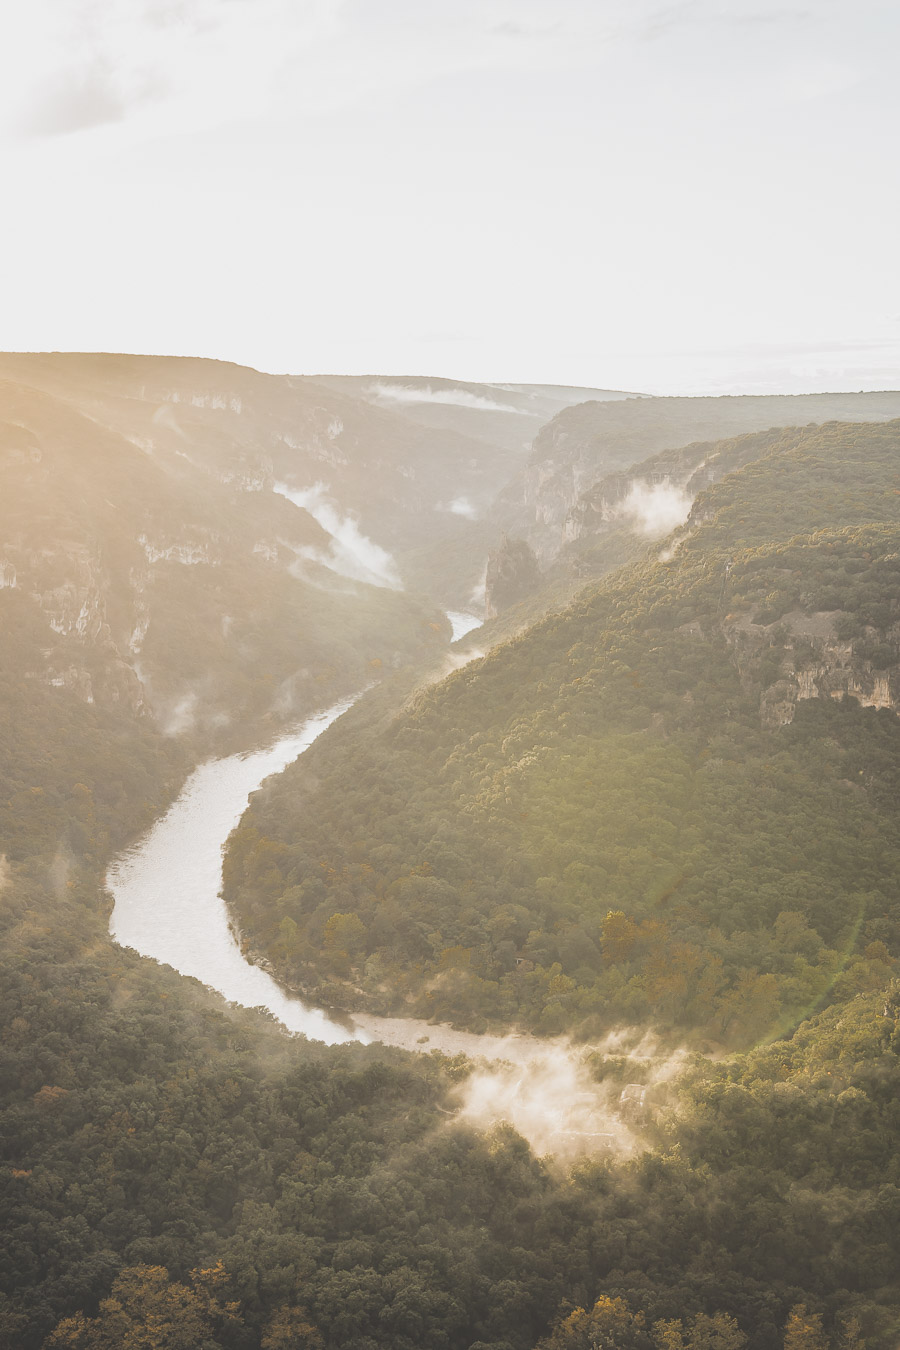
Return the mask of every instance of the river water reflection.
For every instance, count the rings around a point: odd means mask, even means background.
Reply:
[[[108,870],[107,884],[115,900],[109,930],[119,944],[167,964],[221,993],[227,1000],[248,1007],[264,1007],[290,1030],[330,1044],[352,1041],[376,1041],[418,1051],[440,1050],[526,1062],[547,1047],[527,1036],[494,1037],[478,1035],[414,1019],[383,1018],[368,1014],[340,1019],[287,994],[267,971],[246,961],[236,941],[221,894],[223,847],[245,810],[251,793],[270,775],[281,772],[355,701],[352,697],[315,716],[268,748],[204,763],[189,777],[179,798],[139,842],[120,856]]]
[[[141,841],[114,862],[106,879],[115,902],[110,924],[111,935],[120,944],[163,962],[217,990],[228,1000],[249,1007],[265,1006],[290,1030],[327,1043],[371,1039],[348,1020],[344,1025],[285,993],[268,972],[244,960],[230,927],[221,892],[223,845],[245,811],[249,797],[267,776],[281,772],[353,703],[351,698],[317,715],[267,749],[211,761],[200,766],[187,781],[181,795]]]

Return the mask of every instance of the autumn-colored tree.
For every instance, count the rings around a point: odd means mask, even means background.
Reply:
[[[712,1315],[698,1314],[691,1320],[687,1350],[743,1350],[747,1339],[734,1318],[722,1312]]]
[[[316,1327],[310,1323],[306,1314],[302,1309],[281,1306],[267,1324],[260,1342],[261,1350],[320,1350],[323,1345],[322,1337]]]
[[[604,960],[608,964],[615,964],[627,960],[633,948],[637,935],[637,927],[634,921],[622,911],[609,911],[603,921],[602,927],[601,948]]]
[[[653,1324],[652,1335],[654,1344],[657,1350],[685,1350],[685,1339],[683,1322],[679,1319],[659,1320]]]
[[[820,1315],[811,1313],[802,1302],[792,1308],[785,1327],[784,1350],[828,1350],[828,1341],[822,1329],[822,1320]]]
[[[213,1350],[221,1344],[215,1335],[224,1327],[240,1322],[237,1303],[223,1301],[226,1274],[220,1261],[213,1268],[192,1270],[190,1286],[170,1280],[164,1267],[140,1265],[123,1269],[113,1283],[110,1297],[102,1301],[96,1318],[86,1318],[80,1313],[63,1320],[44,1342],[45,1350],[195,1350],[200,1346]]]
[[[366,939],[366,929],[356,913],[335,913],[326,922],[324,930],[324,939],[325,947],[330,950],[342,950],[352,956],[362,950]]]
[[[858,1318],[851,1314],[839,1319],[840,1335],[838,1344],[841,1350],[866,1350],[866,1342],[861,1333],[861,1326]]]
[[[645,1318],[641,1312],[633,1315],[623,1299],[601,1296],[590,1310],[579,1308],[558,1324],[550,1336],[540,1344],[540,1350],[641,1350],[650,1343],[643,1331]]]
[[[655,1322],[653,1326],[653,1341],[658,1350],[743,1350],[747,1338],[739,1328],[734,1318],[724,1313],[717,1313],[711,1316],[700,1313],[685,1324],[681,1319]]]

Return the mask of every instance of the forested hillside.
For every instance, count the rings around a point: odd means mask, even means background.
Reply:
[[[884,985],[900,952],[896,797],[900,775],[898,636],[900,617],[900,424],[873,427],[830,425],[782,434],[767,454],[701,493],[681,537],[653,558],[616,574],[571,606],[421,695],[386,725],[338,727],[255,802],[231,841],[226,870],[228,895],[244,931],[290,981],[342,1005],[413,1011],[480,1027],[513,1022],[548,1033],[570,1030],[590,1039],[623,1022],[648,1024],[676,1039],[743,1047],[785,1031],[821,1003]]]
[[[763,1350],[894,1345],[900,1316],[896,1257],[900,1212],[897,1154],[900,1034],[897,996],[866,995],[807,1024],[792,1039],[727,1063],[694,1062],[667,1109],[636,1124],[644,1150],[625,1158],[601,1150],[571,1171],[536,1157],[508,1126],[483,1134],[452,1119],[462,1065],[359,1046],[332,1048],[288,1041],[249,1014],[229,1013],[197,986],[108,945],[84,884],[57,891],[33,868],[13,871],[3,895],[0,1189],[4,1218],[0,1254],[0,1343],[9,1350],[91,1350],[128,1344],[227,1350],[344,1350],[530,1350],[561,1319],[554,1346],[580,1347],[571,1309],[600,1307],[597,1318],[614,1316],[615,1346],[666,1350],[681,1321],[687,1346]],[[596,1076],[634,1074],[634,1067],[597,1056]],[[810,1322],[809,1339],[790,1340],[798,1319]]]
[[[784,426],[801,426],[833,420],[845,422],[883,422],[900,417],[900,393],[889,391],[882,393],[759,396],[638,398],[619,402],[587,401],[561,411],[537,434],[528,462],[503,489],[494,512],[508,530],[525,536],[545,562],[554,559],[568,536],[568,523],[582,516],[600,480],[612,473],[622,472],[652,456],[697,442],[710,442]]]
[[[556,1142],[540,1157],[511,1126],[464,1110],[481,1072],[463,1058],[308,1042],[109,941],[108,861],[162,812],[200,754],[259,738],[347,689],[412,663],[434,669],[446,649],[447,625],[424,602],[339,577],[325,564],[285,567],[301,548],[330,549],[317,522],[274,494],[250,490],[253,445],[214,428],[221,409],[180,401],[150,450],[123,434],[135,407],[99,389],[77,409],[65,388],[4,386],[0,680],[0,1347],[10,1350],[578,1350],[595,1343],[650,1350],[894,1350],[900,1325],[898,893],[898,426],[788,430],[759,445],[761,457],[703,488],[680,535],[449,679],[408,696],[409,675],[395,670],[287,774],[258,795],[229,852],[229,887],[247,934],[286,979],[337,1004],[433,1013],[472,1027],[524,1025],[577,1036],[546,1041],[551,1062],[572,1064],[610,1107],[604,1126]],[[621,1024],[662,1034],[654,1055],[630,1057],[603,1033]]]

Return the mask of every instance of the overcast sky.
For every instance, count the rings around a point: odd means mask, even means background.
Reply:
[[[900,6],[893,0],[304,0],[32,0],[4,7],[0,20],[1,348],[135,351],[223,357],[273,371],[440,374],[469,379],[563,382],[662,392],[747,392],[900,387],[900,79]]]

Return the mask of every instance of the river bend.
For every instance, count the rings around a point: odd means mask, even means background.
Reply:
[[[206,762],[193,771],[178,798],[140,841],[119,856],[108,870],[107,883],[115,901],[109,928],[116,942],[197,979],[239,1006],[267,1008],[289,1031],[328,1043],[377,1041],[415,1051],[432,1050],[527,1062],[547,1048],[531,1036],[484,1037],[415,1019],[387,1018],[366,1014],[339,1019],[287,993],[267,971],[248,962],[240,951],[221,895],[223,850],[227,839],[245,811],[250,795],[266,778],[283,770],[356,701],[351,697],[314,716],[266,749]]]

